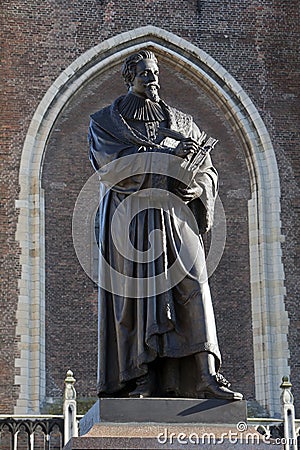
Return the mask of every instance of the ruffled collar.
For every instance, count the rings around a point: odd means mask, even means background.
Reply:
[[[136,120],[147,121],[158,121],[160,122],[166,120],[166,117],[160,104],[144,98],[138,96],[132,93],[128,93],[122,100],[119,105],[119,110],[121,114],[124,118]]]

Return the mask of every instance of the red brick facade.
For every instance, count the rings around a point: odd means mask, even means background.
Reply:
[[[43,96],[59,74],[84,52],[108,38],[143,25],[154,25],[182,37],[205,51],[226,68],[252,99],[266,125],[275,150],[281,182],[282,232],[286,241],[282,244],[286,292],[285,301],[290,320],[289,335],[291,378],[299,411],[300,406],[299,345],[300,316],[297,289],[299,274],[298,252],[299,246],[299,162],[297,152],[299,148],[299,6],[297,1],[264,1],[246,2],[235,0],[228,2],[177,0],[173,2],[150,0],[141,2],[94,0],[69,2],[33,1],[23,2],[12,0],[2,5],[4,53],[1,128],[2,132],[1,169],[1,255],[3,259],[0,275],[2,296],[0,326],[1,339],[0,398],[1,413],[12,412],[18,395],[18,386],[14,386],[16,371],[14,361],[17,356],[16,313],[20,272],[19,255],[20,251],[15,239],[17,216],[15,205],[19,190],[18,173],[23,144],[31,119]],[[46,301],[46,367],[47,397],[61,396],[63,379],[67,369],[72,368],[78,381],[76,386],[79,396],[95,396],[97,353],[97,289],[80,267],[73,248],[71,232],[72,212],[77,195],[92,171],[88,161],[86,137],[89,114],[107,104],[125,90],[116,67],[93,80],[70,101],[55,124],[48,142],[43,166],[42,185],[45,191]],[[250,181],[241,142],[229,126],[226,118],[201,88],[178,75],[166,64],[161,73],[162,97],[170,104],[192,114],[200,127],[222,142],[212,157],[220,174],[220,195],[225,208],[227,220],[227,243],[221,263],[211,279],[211,285],[224,364],[224,374],[250,399],[255,397],[251,311],[247,202],[250,197]]]

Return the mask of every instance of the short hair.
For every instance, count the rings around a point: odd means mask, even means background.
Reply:
[[[137,53],[133,54],[126,58],[123,64],[121,73],[128,88],[129,88],[136,75],[136,66],[138,62],[144,59],[149,59],[153,60],[156,64],[158,63],[157,59],[155,55],[152,51],[146,50],[142,50]]]

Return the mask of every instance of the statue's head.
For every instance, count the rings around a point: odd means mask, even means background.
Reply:
[[[122,78],[123,76],[125,82],[129,89],[132,84],[136,75],[136,72],[137,64],[141,61],[145,59],[152,60],[157,66],[158,62],[157,59],[155,55],[152,51],[145,50],[141,50],[141,51],[131,55],[125,59],[125,60],[122,67]]]
[[[158,77],[159,71],[157,60],[153,52],[146,50],[141,50],[141,51],[131,55],[125,59],[122,69],[122,75],[129,90],[139,96],[150,99],[157,102],[159,101],[158,88],[159,90]]]

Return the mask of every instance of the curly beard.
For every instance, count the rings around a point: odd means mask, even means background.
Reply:
[[[156,83],[149,83],[146,87],[146,92],[145,90],[148,99],[152,101],[152,102],[159,103],[160,99],[159,94],[159,90],[160,86]]]

